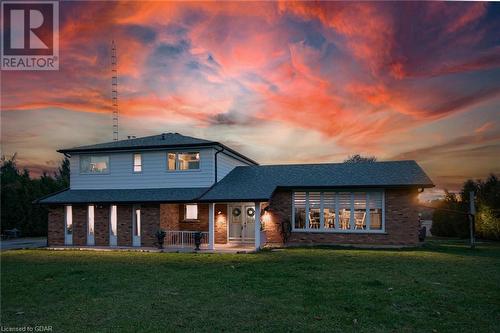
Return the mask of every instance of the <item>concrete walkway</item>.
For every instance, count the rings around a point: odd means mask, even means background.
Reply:
[[[2,251],[6,250],[21,249],[25,249],[45,247],[47,246],[47,237],[34,237],[32,238],[20,238],[4,240],[0,241],[0,248]]]

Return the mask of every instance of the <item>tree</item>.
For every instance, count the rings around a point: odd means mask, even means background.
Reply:
[[[500,240],[500,183],[497,176],[492,174],[484,180],[468,180],[464,183],[460,192],[460,197],[446,191],[445,198],[436,205],[436,209],[433,214],[433,225],[431,231],[433,235],[453,237],[468,237],[468,226],[467,215],[470,205],[470,192],[475,192],[476,216],[476,232],[478,237],[486,239]]]
[[[359,154],[349,156],[346,160],[345,158],[344,163],[370,163],[378,161],[376,160],[378,159],[374,156],[363,156]]]
[[[69,161],[62,161],[59,171],[55,174],[55,178],[44,172],[39,179],[32,179],[28,170],[25,169],[20,171],[16,163],[16,153],[10,159],[2,155],[0,168],[1,176],[1,231],[8,229],[17,228],[26,236],[38,236],[47,234],[47,207],[39,205],[34,205],[33,201],[41,197],[65,188],[69,185]]]
[[[449,237],[455,237],[466,238],[468,235],[468,221],[460,201],[457,195],[446,190],[445,191],[445,197],[437,204],[433,214],[433,220],[431,229],[431,233],[436,236]]]
[[[482,238],[496,240],[500,240],[500,183],[497,176],[491,174],[485,181],[477,180],[476,187],[476,203],[477,207],[476,226],[477,235]]]
[[[62,161],[60,166],[57,171],[55,175],[56,180],[63,188],[67,188],[69,187],[70,177],[70,162],[69,160],[66,156]]]

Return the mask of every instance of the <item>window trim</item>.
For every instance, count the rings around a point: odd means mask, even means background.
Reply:
[[[132,172],[135,174],[139,174],[143,172],[143,167],[142,169],[143,164],[142,153],[138,152],[136,152],[132,154]],[[140,164],[138,165],[140,168],[140,170],[138,171],[135,170],[136,165],[135,162],[135,156],[138,155],[140,156]]]
[[[363,234],[385,234],[385,189],[350,189],[328,190],[306,189],[292,189],[292,208],[291,231],[294,232],[317,233],[340,233]],[[351,229],[337,229],[339,225],[338,220],[339,211],[338,196],[335,196],[335,229],[324,228],[324,224],[318,229],[309,228],[309,192],[320,192],[321,200],[319,205],[323,206],[323,198],[325,192],[333,192],[337,193],[342,192],[347,192],[351,194],[350,207],[351,214],[350,215],[350,219]],[[354,218],[354,192],[366,192],[366,198],[369,199],[369,193],[377,192],[381,192],[381,229],[367,230],[353,229],[352,225]],[[295,192],[304,192],[306,196],[305,206],[306,212],[305,228],[295,228]],[[366,210],[368,215],[367,219],[370,223],[369,210],[369,203],[367,200]],[[320,208],[320,219],[324,220],[324,210]],[[369,227],[368,222],[365,226]]]
[[[106,175],[110,174],[111,164],[111,158],[110,154],[79,154],[78,163],[79,174],[82,175]],[[81,157],[84,156],[91,156],[89,157],[96,156],[104,156],[108,157],[108,167],[106,172],[95,173],[91,172],[82,172],[82,170],[81,165],[82,161]]]
[[[201,162],[202,160],[201,155],[201,151],[197,150],[193,151],[186,151],[182,150],[184,151],[167,151],[165,160],[166,162],[165,171],[171,173],[180,172],[184,173],[185,172],[197,172],[201,171],[201,166],[202,168]],[[182,170],[179,168],[180,164],[179,158],[179,154],[187,154],[189,153],[195,153],[199,154],[199,161],[198,159],[199,167],[196,169],[190,169]],[[171,170],[169,168],[169,154],[175,154],[175,169]]]

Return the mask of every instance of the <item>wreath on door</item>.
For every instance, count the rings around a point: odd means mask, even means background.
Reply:
[[[255,214],[255,209],[253,208],[248,208],[247,211],[246,210],[248,216],[253,217]]]
[[[232,212],[233,216],[237,216],[236,217],[241,215],[241,209],[239,208],[234,208]]]

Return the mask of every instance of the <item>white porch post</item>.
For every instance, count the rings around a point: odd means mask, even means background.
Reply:
[[[261,213],[260,206],[260,202],[255,202],[255,250],[259,250],[261,245],[260,234],[261,224],[260,217]]]
[[[210,250],[214,250],[215,248],[214,244],[215,242],[215,231],[214,226],[215,214],[214,203],[209,203],[209,248]]]

